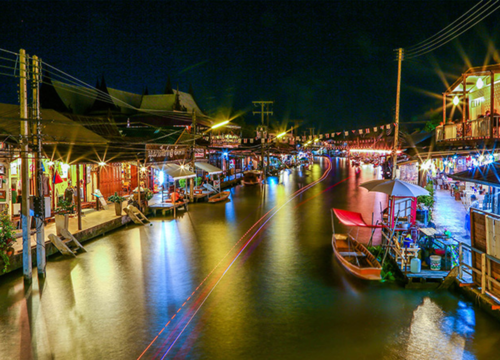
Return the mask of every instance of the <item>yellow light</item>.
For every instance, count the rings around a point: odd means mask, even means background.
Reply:
[[[319,141],[319,139],[317,138],[313,140],[315,141],[313,142]]]
[[[305,144],[307,145],[311,144],[312,141],[310,140]]]
[[[458,96],[455,96],[453,100],[453,103],[455,106],[459,104],[459,100]]]
[[[390,151],[388,150],[370,149],[349,149],[350,152],[367,153],[376,153],[383,154],[390,153]],[[397,154],[403,153],[402,152],[401,150],[397,150]]]
[[[184,169],[184,165],[180,165],[180,168],[183,169]]]
[[[230,121],[228,120],[226,121],[224,121],[211,127],[211,129],[214,129],[225,125],[229,123]]]
[[[99,165],[100,166],[104,166],[107,164],[104,162],[99,162],[98,166]]]
[[[284,132],[282,133],[278,135],[277,134],[277,138],[284,137],[282,136],[286,135],[286,132]]]
[[[53,161],[50,161],[46,164],[50,166],[54,165],[54,162]]]
[[[141,171],[144,172],[146,172],[147,169],[144,165],[142,168],[141,166]]]
[[[482,88],[484,84],[481,78],[478,78],[477,83],[476,81],[476,86],[479,90],[480,89]]]

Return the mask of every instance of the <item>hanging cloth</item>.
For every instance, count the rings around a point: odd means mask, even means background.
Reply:
[[[53,183],[56,184],[62,183],[63,181],[59,174],[57,170],[56,171],[53,178]]]

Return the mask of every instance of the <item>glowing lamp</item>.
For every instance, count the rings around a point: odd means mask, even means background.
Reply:
[[[51,166],[55,164],[54,163],[53,161],[49,161],[48,163],[47,161],[47,165]]]
[[[183,169],[185,168],[184,165],[180,165],[180,168]]]
[[[481,78],[478,78],[477,83],[476,81],[476,86],[479,90],[480,89],[482,88],[484,84]]]
[[[318,139],[317,137],[314,141],[316,142],[320,140]]]
[[[214,129],[225,125],[229,123],[229,120],[225,121],[224,121],[211,127],[211,129]]]
[[[100,166],[104,166],[107,164],[104,162],[99,162],[98,165]]]
[[[453,103],[455,106],[459,104],[459,100],[458,96],[455,96],[453,100]]]
[[[284,133],[279,133],[281,134],[277,135],[277,138],[280,138],[284,136],[285,134],[286,136],[286,132],[282,132]]]
[[[142,166],[140,170],[142,171],[140,172],[146,172],[147,168],[144,166],[143,167]]]

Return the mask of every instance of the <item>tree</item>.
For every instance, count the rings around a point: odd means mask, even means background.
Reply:
[[[164,94],[174,94],[174,92],[172,88],[170,77],[168,75],[167,81],[166,88],[165,86]]]

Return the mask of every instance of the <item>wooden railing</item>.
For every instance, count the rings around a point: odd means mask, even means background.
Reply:
[[[491,117],[485,117],[483,118],[479,118],[475,120],[470,120],[465,123],[465,133],[464,135],[463,123],[449,123],[436,127],[436,141],[440,142],[445,141],[477,140],[490,138],[490,125]],[[499,117],[494,115],[493,130],[493,137],[498,138],[500,133],[499,122]]]

